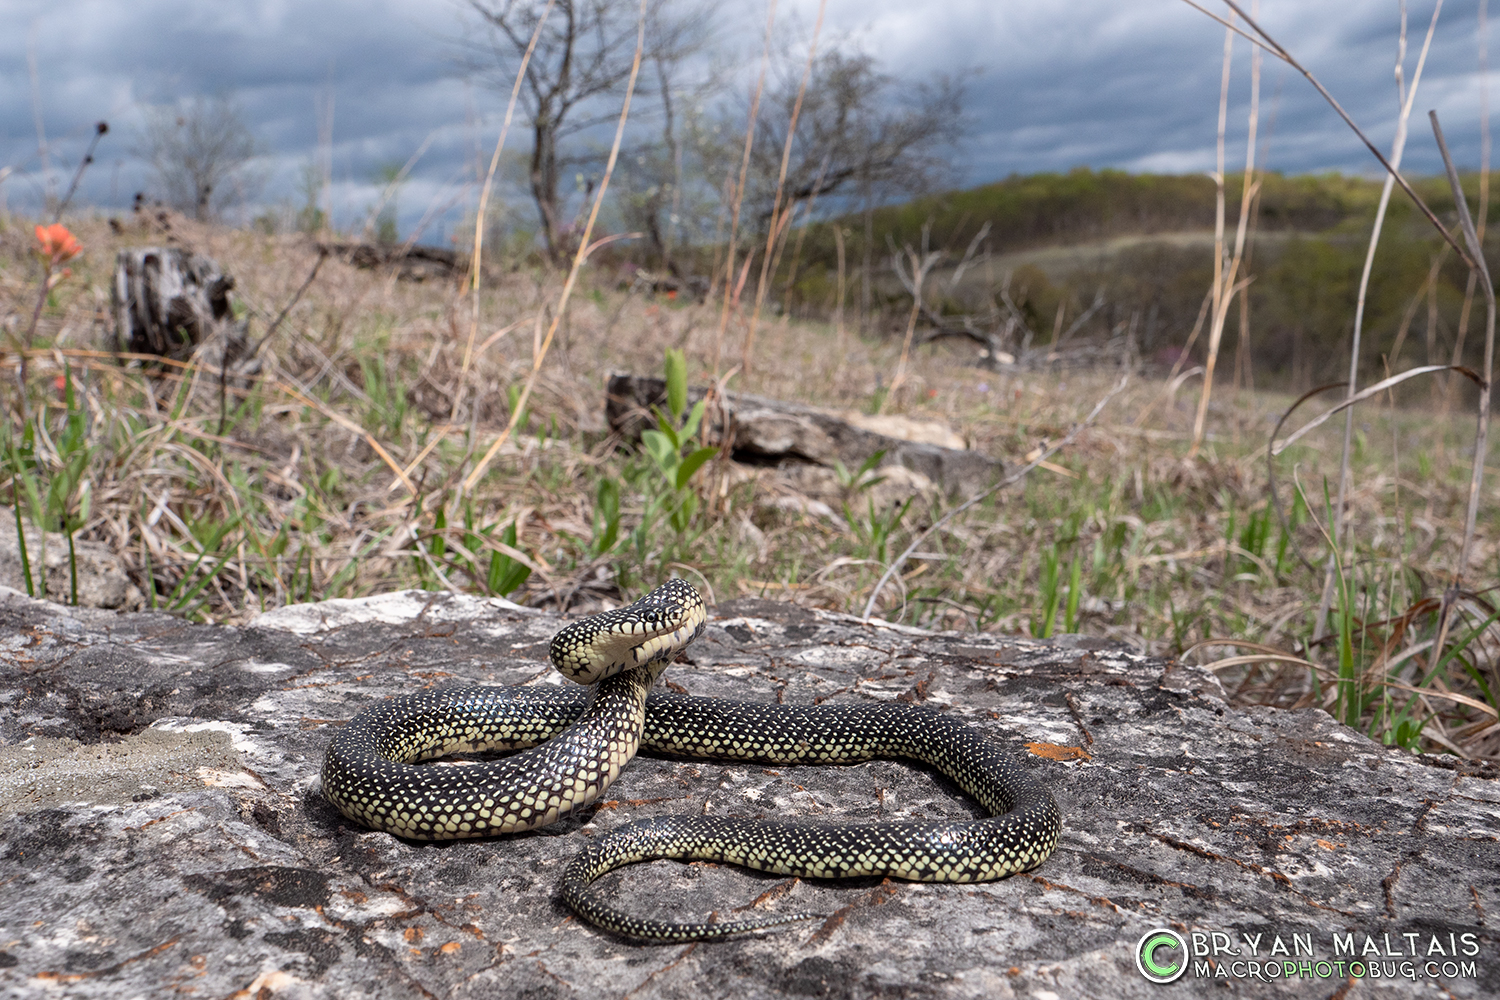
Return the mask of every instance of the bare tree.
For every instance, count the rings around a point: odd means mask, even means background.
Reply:
[[[567,168],[596,160],[597,152],[569,152],[565,148],[567,139],[602,122],[613,121],[620,111],[613,99],[623,93],[635,52],[638,9],[637,0],[555,0],[527,69],[522,88],[522,106],[534,137],[528,181],[539,215],[548,254],[558,264],[566,260],[569,251],[560,180]],[[468,0],[471,7],[491,29],[485,71],[507,93],[512,86],[517,68],[547,4],[542,0]],[[670,99],[671,67],[705,37],[706,6],[657,3],[648,20],[648,59],[655,66],[667,107],[665,132],[670,145],[673,133]]]
[[[253,169],[251,161],[258,155],[257,143],[240,110],[231,97],[222,94],[211,98],[200,96],[176,104],[146,108],[145,125],[137,152],[152,165],[166,202],[200,220],[215,218],[227,209],[247,201],[257,193],[264,179]]]
[[[857,188],[862,198],[867,191],[879,197],[919,192],[946,176],[951,158],[944,154],[958,138],[962,122],[963,85],[957,77],[940,74],[925,82],[903,81],[881,70],[873,55],[832,50],[818,57],[805,94],[786,182],[786,197],[795,202]],[[769,197],[779,171],[781,154],[800,82],[790,77],[763,102],[758,131],[766,138],[757,142],[756,167],[767,204],[762,213],[769,216]]]
[[[803,99],[784,188],[784,203],[806,207],[816,203],[838,213],[858,207],[864,213],[861,313],[869,310],[874,208],[895,196],[919,194],[947,179],[951,169],[950,151],[960,134],[963,121],[963,86],[959,77],[940,74],[921,82],[903,81],[883,71],[872,55],[833,49],[818,57]],[[763,228],[769,223],[781,158],[800,84],[800,74],[787,76],[762,103],[752,164],[755,179],[746,196]]]

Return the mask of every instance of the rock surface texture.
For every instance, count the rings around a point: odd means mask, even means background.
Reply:
[[[1077,638],[1042,643],[992,635],[937,634],[751,600],[720,606],[702,638],[664,680],[697,695],[786,702],[909,699],[957,714],[1007,745],[1053,789],[1065,813],[1061,847],[1037,872],[982,886],[797,881],[714,866],[659,862],[608,875],[604,889],[636,913],[694,918],[747,905],[828,917],[733,941],[684,947],[635,944],[579,923],[557,899],[559,873],[589,837],[634,818],[676,812],[862,819],[972,816],[972,806],[943,779],[901,763],[775,768],[637,758],[600,804],[534,834],[484,841],[419,845],[350,826],[318,794],[318,769],[332,731],[373,700],[433,684],[560,684],[545,655],[560,619],[491,600],[413,592],[279,609],[242,628],[190,625],[163,615],[77,610],[6,594],[0,612],[0,996],[448,998],[857,997],[1500,996],[1500,776],[1492,769],[1385,749],[1337,725],[1324,713],[1231,708],[1208,673]],[[1172,987],[1147,982],[1135,964],[1136,942],[1154,928],[1175,928],[1209,951]]]

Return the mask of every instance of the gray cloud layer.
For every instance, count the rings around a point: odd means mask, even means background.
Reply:
[[[97,119],[113,125],[82,188],[84,202],[115,210],[151,183],[148,171],[131,150],[143,106],[198,94],[233,93],[264,147],[265,202],[295,199],[298,174],[317,154],[319,105],[332,95],[336,221],[355,222],[375,198],[374,175],[381,164],[404,162],[430,136],[431,142],[402,197],[402,226],[408,229],[427,208],[467,197],[465,164],[491,146],[503,109],[503,96],[462,78],[455,41],[473,28],[452,0],[249,0],[233,5],[193,0],[86,0],[67,4],[0,0],[8,30],[0,35],[0,169],[13,168],[0,193],[12,210],[34,211],[48,184],[38,151],[37,117],[45,128],[52,185],[65,187]],[[1178,0],[960,0],[927,6],[883,0],[830,0],[822,39],[866,48],[894,73],[918,79],[934,72],[969,72],[970,139],[958,153],[957,172],[964,183],[1081,165],[1139,170],[1192,171],[1212,169],[1224,29]],[[1313,71],[1384,150],[1394,134],[1397,106],[1393,74],[1399,23],[1396,0],[1262,0],[1260,23]],[[1422,80],[1404,169],[1415,174],[1441,170],[1424,112],[1438,107],[1457,160],[1471,168],[1480,162],[1477,0],[1448,0]],[[1262,132],[1269,168],[1292,172],[1336,169],[1373,175],[1376,163],[1305,80],[1269,56],[1263,65]],[[1230,168],[1243,164],[1250,58],[1245,42],[1235,49],[1230,117]],[[750,66],[758,55],[763,9],[724,16],[720,37],[741,47],[724,55],[733,63]],[[782,0],[782,29],[805,40],[816,15],[817,0]],[[1410,78],[1432,8],[1411,4],[1406,72]]]

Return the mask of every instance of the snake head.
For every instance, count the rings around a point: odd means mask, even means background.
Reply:
[[[590,684],[624,670],[652,663],[668,662],[700,635],[706,621],[706,606],[695,588],[681,579],[672,579],[626,607],[586,617],[565,627],[554,636],[549,650],[551,661],[564,676],[581,684]]]

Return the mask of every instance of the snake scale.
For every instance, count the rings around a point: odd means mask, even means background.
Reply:
[[[685,941],[714,938],[813,917],[803,913],[755,917],[720,923],[679,923],[635,918],[606,902],[590,883],[622,865],[658,858],[727,862],[771,872],[820,878],[886,875],[919,881],[968,882],[991,880],[1039,866],[1051,853],[1060,835],[1061,815],[1050,792],[978,729],[941,713],[907,704],[785,706],[649,693],[666,663],[699,635],[707,613],[695,589],[674,579],[630,606],[579,620],[562,629],[551,642],[551,660],[563,674],[592,688],[455,688],[390,699],[363,711],[333,738],[322,769],[323,794],[347,817],[373,828],[421,841],[478,837],[537,828],[597,799],[638,749],[675,757],[766,763],[851,763],[878,758],[904,758],[926,763],[950,778],[993,815],[983,819],[842,824],[699,816],[669,816],[628,823],[598,838],[564,871],[562,897],[579,915],[604,928],[636,938]],[[412,765],[450,753],[519,748],[512,756],[464,767],[432,768]]]

